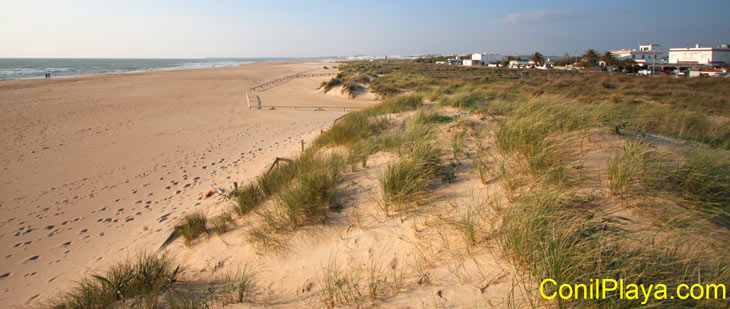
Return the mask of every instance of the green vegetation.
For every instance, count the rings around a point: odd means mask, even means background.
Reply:
[[[275,203],[285,214],[285,219],[292,228],[305,224],[313,222],[321,223],[326,219],[328,210],[337,207],[336,198],[336,186],[339,180],[344,164],[343,160],[340,156],[334,154],[327,156],[315,156],[306,162],[300,160],[297,167],[299,171],[296,179],[278,194]]]
[[[106,308],[118,306],[124,304],[133,307],[155,307],[158,302],[158,297],[167,291],[175,282],[180,270],[179,266],[174,266],[173,262],[168,257],[145,254],[139,256],[135,262],[125,262],[113,265],[106,271],[92,276],[79,282],[71,291],[59,297],[54,308]]]
[[[183,218],[181,223],[175,227],[175,231],[182,236],[185,241],[186,245],[190,245],[193,240],[194,240],[199,236],[206,232],[206,228],[207,218],[203,212],[199,211],[187,215]]]
[[[610,160],[608,164],[609,178],[609,192],[613,195],[617,195],[623,199],[625,194],[639,179],[643,178],[642,174],[646,172],[645,168],[645,159],[644,154],[646,151],[641,143],[632,142],[628,142],[624,147],[622,152]]]
[[[397,145],[400,159],[388,165],[386,169],[379,175],[378,180],[382,190],[384,210],[388,213],[393,205],[403,208],[423,198],[428,186],[439,170],[440,158],[440,150],[433,142],[433,132],[430,124],[423,124],[423,117],[413,119],[404,132],[390,136],[390,140],[380,140],[385,145]]]
[[[339,206],[336,193],[346,169],[366,168],[370,156],[381,151],[395,158],[378,172],[378,204],[387,215],[432,202],[432,191],[449,186],[471,170],[499,201],[510,202],[504,208],[497,202],[452,205],[451,213],[433,215],[455,229],[452,235],[464,239],[466,255],[494,246],[514,267],[520,287],[533,296],[536,284],[547,277],[561,283],[587,283],[599,277],[646,285],[664,283],[671,289],[682,283],[730,283],[730,247],[727,236],[730,228],[730,83],[723,79],[689,79],[653,78],[532,71],[517,77],[507,70],[436,65],[422,62],[375,61],[341,64],[341,74],[321,85],[326,91],[340,84],[349,93],[366,86],[387,99],[373,107],[346,115],[314,141],[313,146],[291,161],[284,161],[252,182],[230,192],[231,209],[209,221],[219,235],[230,227],[233,212],[242,218],[253,212],[262,220],[261,227],[252,228],[247,236],[267,248],[283,246],[276,232],[290,233],[307,225],[324,223]],[[221,299],[173,287],[179,269],[172,270],[171,264],[146,262],[154,257],[146,256],[135,264],[122,264],[84,281],[62,301],[69,308],[165,303],[168,307],[203,307]],[[370,253],[370,261],[341,267],[332,260],[319,277],[320,300],[325,307],[364,306],[366,302],[399,293],[403,283],[403,269],[398,275],[396,259],[392,279],[385,279],[387,269]],[[233,302],[253,301],[257,295],[256,272],[247,269],[226,278],[214,290]],[[632,308],[642,306],[643,299],[621,299],[614,293],[606,300],[578,299],[546,301],[535,297],[534,306],[569,308]],[[187,215],[176,229],[188,245],[206,230],[206,217],[200,212]],[[649,299],[649,307],[727,307],[726,300]],[[600,59],[616,62],[589,50],[580,62],[590,66]],[[423,107],[424,96],[438,105]],[[417,226],[413,219],[414,233],[434,222]],[[458,114],[452,119],[439,109]],[[440,229],[437,234],[445,241],[449,238]],[[150,275],[162,267],[161,276]],[[359,213],[355,219],[363,230]],[[543,57],[535,52],[533,61]]]
[[[234,303],[248,302],[254,300],[259,288],[257,285],[257,280],[258,272],[246,264],[243,268],[239,269],[235,274],[226,276],[223,281],[228,283],[226,289],[230,296],[230,301]]]
[[[232,216],[230,212],[225,212],[213,218],[212,222],[213,222],[214,229],[217,235],[221,235],[228,231],[229,226],[232,222]]]
[[[529,72],[535,77],[508,79],[498,77],[506,71],[390,61],[353,65],[354,70],[376,69],[382,73],[370,83],[371,91],[387,96],[413,91],[424,93],[429,100],[486,117],[498,117],[492,147],[480,145],[473,162],[482,184],[498,179],[511,206],[494,210],[499,225],[494,235],[501,249],[526,281],[551,278],[564,283],[581,283],[597,278],[619,278],[625,281],[645,284],[664,283],[671,289],[682,283],[730,283],[727,239],[686,244],[687,237],[701,239],[708,230],[725,236],[730,225],[730,107],[730,83],[725,79],[644,78],[627,76],[568,74],[561,72]],[[421,111],[404,132],[385,131],[370,141],[368,151],[375,149],[397,151],[402,156],[379,176],[385,202],[393,203],[423,199],[431,174],[417,170],[421,167],[403,144],[412,125],[439,123]],[[581,146],[596,128],[606,127],[626,141],[625,147],[601,167],[609,176],[605,183],[583,172],[583,150]],[[619,299],[615,294],[605,300],[562,300],[537,303],[545,306],[627,308],[640,306],[642,300]],[[474,217],[486,209],[463,212],[457,223],[466,243],[474,246],[480,227]],[[726,307],[724,300],[650,300],[648,306],[695,307]],[[585,177],[602,183],[608,195],[586,193]],[[640,212],[642,216],[627,218],[615,215],[616,196],[622,206]],[[592,65],[600,59],[615,61],[589,50],[580,61],[584,65]],[[656,142],[674,144],[670,153],[660,153],[651,145]],[[451,144],[456,161],[463,149],[458,135]],[[680,140],[660,141],[650,135],[660,135]],[[650,222],[649,228],[640,225],[641,219]]]
[[[242,217],[254,209],[263,198],[261,190],[258,187],[256,183],[249,183],[248,185],[238,188],[232,192],[230,198],[235,202],[230,209],[240,217]]]

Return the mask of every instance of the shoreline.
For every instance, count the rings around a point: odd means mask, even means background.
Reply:
[[[53,76],[49,79],[64,79],[91,76],[125,75],[149,72],[164,72],[189,70],[210,69],[227,68],[259,63],[297,63],[320,62],[326,62],[336,60],[334,59],[308,60],[299,60],[285,59],[283,60],[266,60],[258,61],[254,60],[248,61],[242,61],[232,65],[226,65],[207,67],[183,67],[185,66],[178,67],[162,68],[144,69],[122,72],[101,72],[85,74]],[[177,60],[178,59],[152,58],[100,58],[97,60]],[[20,80],[47,80],[42,76],[36,77],[26,77],[18,78],[0,79],[0,85],[5,82]],[[87,59],[96,60],[96,58],[57,58],[59,59]],[[205,60],[206,58],[202,59],[179,59],[182,60]],[[25,58],[2,58],[5,59],[27,59]],[[47,59],[45,58],[31,58],[34,59]],[[51,59],[57,59],[55,58],[48,58]]]

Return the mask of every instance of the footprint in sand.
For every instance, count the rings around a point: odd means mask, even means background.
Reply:
[[[37,255],[33,256],[29,258],[25,261],[26,263],[29,262],[35,261],[39,259],[40,257],[40,255]]]

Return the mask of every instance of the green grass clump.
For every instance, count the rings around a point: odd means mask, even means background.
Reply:
[[[645,171],[645,160],[644,155],[645,151],[642,145],[636,142],[627,142],[621,153],[614,157],[608,162],[609,180],[609,191],[611,195],[616,195],[623,199],[626,192],[634,185],[643,178],[642,175]]]
[[[231,302],[234,303],[250,302],[254,299],[258,290],[257,280],[258,272],[246,265],[242,269],[237,270],[235,274],[226,276],[223,281],[228,283],[226,289],[228,292]]]
[[[378,180],[383,192],[384,202],[387,204],[407,204],[420,197],[425,191],[433,175],[422,172],[426,169],[418,162],[414,160],[400,160],[395,163],[389,164],[383,173],[379,175]]]
[[[333,154],[328,156],[315,156],[306,165],[301,167],[300,173],[293,182],[277,195],[275,204],[282,210],[286,220],[291,228],[295,228],[303,224],[314,222],[322,222],[326,219],[328,210],[336,207],[336,185],[340,179],[344,164],[344,160],[340,156]]]
[[[527,272],[538,282],[545,278],[555,279],[559,284],[587,283],[596,278],[607,278],[622,279],[626,282],[649,284],[666,284],[669,292],[681,284],[689,282],[712,283],[727,282],[727,263],[714,264],[704,262],[704,253],[692,247],[679,250],[680,244],[668,241],[660,243],[647,242],[646,246],[636,246],[635,242],[615,220],[595,215],[590,206],[594,198],[588,197],[566,196],[561,193],[544,189],[537,189],[528,195],[522,196],[510,207],[506,209],[503,225],[498,233],[500,246],[520,271]],[[631,308],[640,306],[643,299],[620,299],[618,294],[614,292],[606,299],[599,300],[587,299],[556,300],[556,307],[586,307]],[[698,306],[703,301],[672,299],[663,300],[650,298],[647,306],[668,306],[673,307]]]
[[[585,114],[585,111],[575,104],[548,100],[532,102],[520,106],[511,111],[508,119],[500,124],[497,130],[496,141],[499,150],[508,154],[519,154],[526,162],[530,173],[534,176],[547,179],[552,183],[561,183],[566,180],[564,164],[566,157],[565,153],[564,138],[559,135],[572,131],[589,127],[591,123],[589,115]]]
[[[373,143],[368,140],[361,140],[353,145],[349,150],[348,155],[346,159],[346,163],[351,166],[353,172],[354,171],[359,163],[363,168],[367,167],[367,158],[372,154],[374,150]]]
[[[387,210],[392,205],[403,207],[410,205],[412,202],[420,200],[427,191],[427,187],[435,176],[439,169],[440,159],[440,150],[432,143],[426,139],[422,139],[404,144],[402,150],[402,157],[394,163],[389,164],[383,172],[377,177],[383,194],[383,203]]]
[[[355,143],[372,135],[377,134],[384,129],[388,122],[386,118],[370,117],[366,112],[353,112],[344,117],[331,128],[321,135],[315,140],[314,144],[318,146],[326,146],[343,145],[350,146]]]
[[[256,183],[249,183],[248,185],[240,187],[232,192],[230,196],[233,201],[233,206],[232,204],[231,210],[236,213],[241,218],[255,208],[258,203],[260,203],[263,198],[261,191],[258,187]]]
[[[417,94],[404,95],[390,98],[387,99],[381,103],[372,107],[367,110],[368,114],[373,115],[380,115],[392,113],[397,113],[414,110],[421,106],[423,102],[423,95],[417,93]]]
[[[701,146],[686,153],[682,161],[666,180],[671,189],[684,199],[727,226],[730,226],[730,151],[718,149],[708,149]]]
[[[449,106],[471,110],[475,110],[479,108],[483,100],[483,98],[477,93],[470,91],[463,91],[465,92],[460,92],[455,95],[446,97],[441,100],[439,104],[443,106]]]
[[[282,162],[269,172],[258,176],[257,181],[258,187],[265,197],[270,197],[276,193],[285,186],[296,176],[297,170],[297,166],[296,162]],[[309,152],[305,152],[300,158],[304,156],[310,156]]]
[[[125,305],[132,307],[139,307],[151,304],[156,306],[158,296],[167,291],[176,280],[180,270],[179,266],[175,266],[172,260],[164,256],[158,256],[150,254],[143,254],[133,262],[128,261],[113,265],[106,271],[99,274],[94,274],[78,283],[70,292],[59,297],[55,308],[107,308]]]
[[[233,220],[230,212],[225,212],[221,214],[212,219],[213,227],[217,235],[221,235],[228,231],[229,226],[232,222]]]
[[[452,121],[451,117],[441,115],[436,111],[424,109],[422,108],[417,111],[413,118],[412,122],[416,124],[444,123]]]
[[[333,259],[323,270],[322,276],[319,280],[319,284],[321,289],[320,299],[325,308],[334,308],[346,304],[351,304],[361,305],[364,299],[358,283],[359,279],[356,274],[339,266]]]
[[[186,245],[190,245],[190,243],[202,234],[206,232],[206,227],[207,219],[206,215],[202,211],[198,211],[185,216],[180,224],[175,227],[175,231],[184,238]]]
[[[326,93],[334,87],[342,84],[343,83],[342,78],[342,74],[338,74],[337,76],[327,81],[325,81],[320,84],[320,88],[323,89],[324,93]]]

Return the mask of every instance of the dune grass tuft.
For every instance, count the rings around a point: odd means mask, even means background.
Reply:
[[[226,211],[213,218],[212,223],[213,223],[213,227],[217,235],[221,235],[227,232],[230,224],[231,224],[233,220],[232,217],[231,213]]]
[[[340,178],[344,165],[344,160],[338,155],[332,154],[327,156],[323,155],[314,156],[311,160],[299,167],[300,172],[294,181],[277,195],[275,203],[283,212],[290,227],[295,228],[300,225],[312,222],[321,222],[326,219],[328,210],[336,207],[336,186]]]
[[[176,282],[180,270],[180,266],[175,266],[172,260],[165,256],[159,256],[151,254],[142,254],[134,262],[128,261],[113,265],[107,271],[93,275],[79,282],[70,292],[60,296],[56,308],[107,308],[125,305],[133,307],[138,307],[150,304],[157,305],[157,298],[170,288],[172,284]]]
[[[187,215],[183,218],[181,223],[175,227],[175,231],[181,235],[185,241],[186,245],[190,245],[192,241],[196,239],[199,236],[206,232],[207,217],[203,212],[199,211]]]
[[[243,186],[232,192],[231,197],[234,203],[230,209],[240,217],[242,217],[255,208],[258,203],[263,199],[262,193],[256,183],[249,183],[247,186]]]

